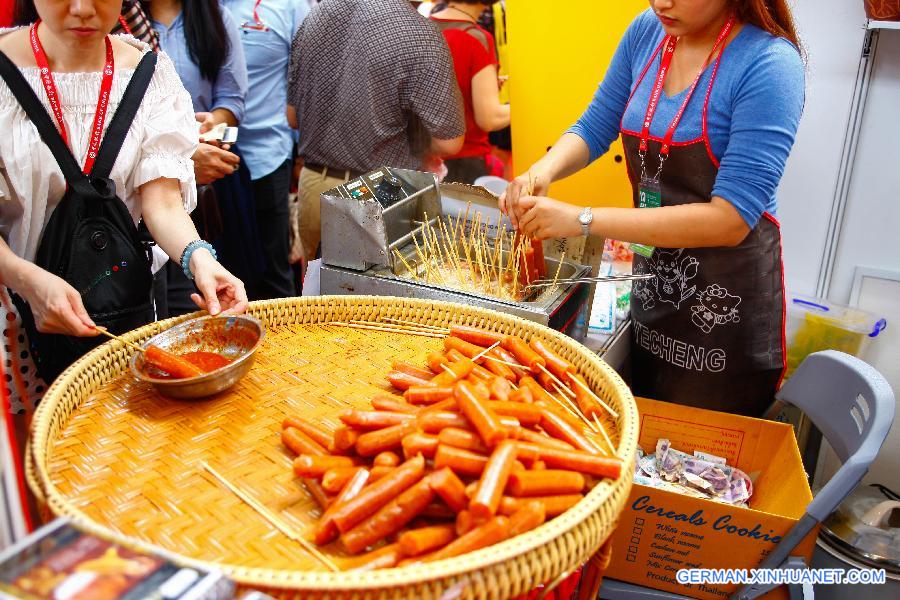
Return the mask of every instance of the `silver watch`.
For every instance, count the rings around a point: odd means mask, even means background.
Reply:
[[[587,236],[590,235],[590,226],[593,220],[593,213],[591,207],[584,207],[578,216],[578,220],[581,226],[583,236]]]

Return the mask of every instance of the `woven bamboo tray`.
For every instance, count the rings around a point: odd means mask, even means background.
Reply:
[[[262,320],[268,331],[251,372],[232,389],[208,400],[190,402],[164,399],[129,373],[127,363],[131,350],[118,341],[107,342],[75,363],[52,384],[36,412],[26,470],[31,487],[52,514],[71,517],[88,530],[143,549],[161,548],[178,554],[185,565],[219,568],[243,585],[295,598],[437,598],[453,589],[452,598],[504,598],[517,596],[575,569],[596,552],[611,533],[631,488],[631,473],[638,432],[638,415],[632,396],[617,374],[594,354],[566,336],[542,326],[493,311],[451,303],[384,297],[341,296],[296,298],[252,303],[248,313]],[[356,320],[376,321],[388,317],[431,325],[468,324],[528,338],[537,334],[580,370],[594,391],[619,413],[619,418],[604,423],[626,465],[618,481],[603,480],[578,505],[534,531],[469,555],[421,566],[368,572],[330,572],[216,481],[200,465],[204,461],[298,529],[304,530],[318,516],[318,509],[291,472],[291,458],[279,442],[280,421],[292,413],[336,424],[336,414],[349,407],[367,407],[370,398],[389,389],[385,376],[393,359],[422,363],[427,352],[442,347],[440,339],[335,326],[330,322]],[[138,343],[190,316],[147,325],[124,336]],[[336,545],[322,549],[340,566],[350,563]]]

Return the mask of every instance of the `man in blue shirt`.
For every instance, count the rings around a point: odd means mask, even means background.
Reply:
[[[304,0],[222,0],[240,27],[240,36],[246,58],[249,87],[245,102],[245,113],[240,125],[238,142],[246,164],[250,170],[256,205],[256,215],[266,259],[266,269],[253,298],[258,299],[292,296],[295,292],[289,260],[289,217],[288,198],[290,183],[293,137],[287,118],[287,76],[291,45],[294,34],[310,9]]]

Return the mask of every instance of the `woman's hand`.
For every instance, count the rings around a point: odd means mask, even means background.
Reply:
[[[533,168],[527,172],[517,177],[509,183],[505,192],[500,196],[499,203],[500,210],[509,217],[514,228],[520,229],[520,220],[525,211],[520,207],[520,202],[523,197],[530,195],[542,196],[548,192],[551,181],[551,177]]]
[[[520,215],[518,222],[518,230],[525,235],[540,239],[554,239],[581,236],[581,227],[578,217],[583,208],[543,196],[521,196],[518,200],[518,208]]]
[[[63,334],[72,336],[87,337],[98,335],[94,323],[86,311],[80,293],[64,280],[33,264],[26,276],[26,284],[20,293],[31,307],[38,331],[45,333]]]
[[[211,315],[224,314],[241,314],[247,309],[248,303],[247,295],[242,281],[233,275],[218,262],[212,256],[204,247],[193,252],[190,259],[191,270],[195,277],[194,281],[200,292],[191,295],[192,300],[202,309],[207,310]]]

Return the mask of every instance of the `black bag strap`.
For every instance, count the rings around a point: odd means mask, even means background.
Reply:
[[[85,177],[71,152],[63,140],[43,105],[17,67],[4,53],[0,50],[0,74],[26,114],[35,126],[44,142],[48,146],[57,162],[68,184],[72,186]]]
[[[140,105],[154,73],[157,60],[157,54],[149,50],[144,55],[129,82],[101,143],[95,163],[91,171],[91,177],[108,178],[131,124]]]

